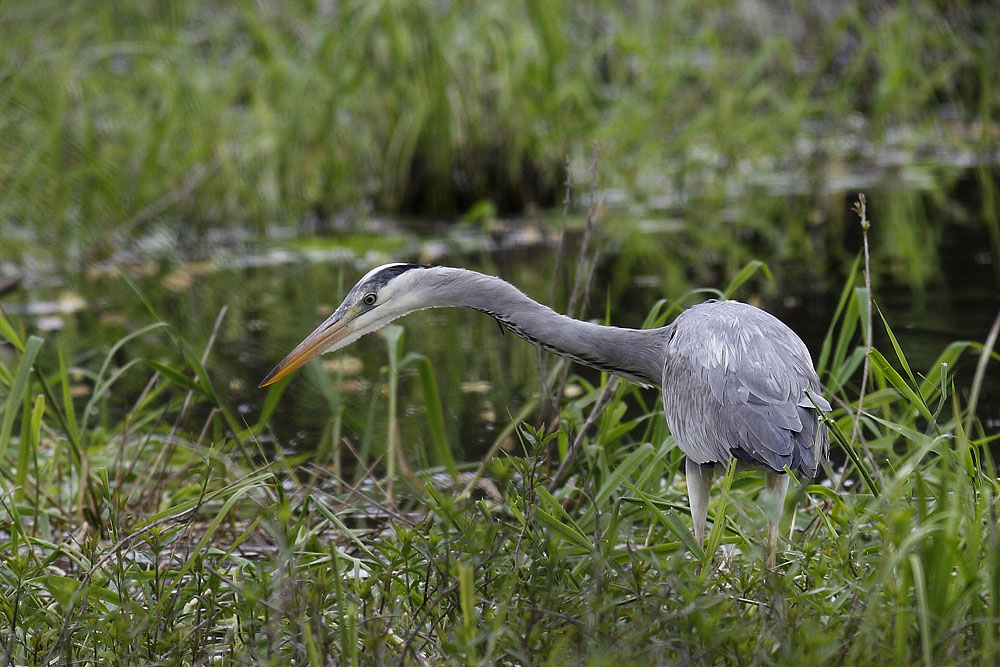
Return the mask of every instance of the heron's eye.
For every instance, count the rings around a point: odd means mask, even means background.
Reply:
[[[363,299],[363,303],[370,306],[376,304],[377,297],[375,293],[370,293],[365,295]]]

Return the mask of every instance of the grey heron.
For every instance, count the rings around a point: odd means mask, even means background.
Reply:
[[[260,384],[261,388],[286,377],[318,354],[337,350],[411,312],[436,307],[467,307],[484,312],[513,333],[546,350],[646,387],[661,387],[664,414],[670,430],[686,459],[685,467],[694,537],[703,544],[711,484],[716,468],[728,466],[731,461],[764,469],[766,494],[774,505],[767,519],[768,560],[773,562],[778,526],[791,470],[813,478],[828,455],[829,436],[820,414],[829,410],[805,343],[779,319],[753,306],[735,301],[708,301],[685,310],[666,326],[643,330],[605,326],[569,318],[535,301],[504,280],[465,269],[396,263],[373,268],[351,289],[341,305],[274,368]]]

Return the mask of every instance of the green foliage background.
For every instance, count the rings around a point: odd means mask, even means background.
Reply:
[[[990,3],[651,2],[296,2],[39,2],[0,3],[0,225],[22,229],[9,235],[2,254],[15,257],[43,247],[57,260],[78,262],[106,256],[160,223],[198,239],[209,229],[353,227],[373,212],[450,216],[486,198],[506,212],[560,201],[566,157],[587,162],[592,142],[601,145],[601,184],[624,191],[626,199],[687,217],[697,243],[709,247],[718,236],[761,236],[769,257],[801,256],[811,228],[828,228],[830,253],[844,243],[842,194],[860,186],[888,188],[880,218],[890,242],[876,246],[883,258],[901,262],[895,274],[918,287],[933,279],[942,223],[931,211],[948,199],[975,199],[957,213],[987,223],[998,250],[996,176],[986,168],[996,162],[1000,13]],[[974,179],[975,198],[952,196],[962,177]],[[731,273],[748,259],[735,256],[726,266]]]

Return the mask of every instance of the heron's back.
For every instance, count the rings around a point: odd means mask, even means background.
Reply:
[[[664,410],[667,422],[682,451],[696,463],[727,463],[732,457],[779,471],[787,467],[815,477],[821,462],[828,457],[828,432],[816,408],[827,412],[831,405],[823,398],[809,352],[800,338],[777,318],[755,307],[736,301],[711,301],[690,308],[675,319],[667,344],[662,386]]]

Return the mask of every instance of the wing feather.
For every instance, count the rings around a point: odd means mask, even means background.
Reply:
[[[827,455],[828,434],[815,407],[827,412],[831,405],[823,398],[807,347],[787,326],[762,310],[735,301],[708,302],[685,311],[675,320],[668,344],[662,384],[666,419],[681,449],[697,463],[728,462],[732,457],[778,471],[788,468],[814,476]]]

